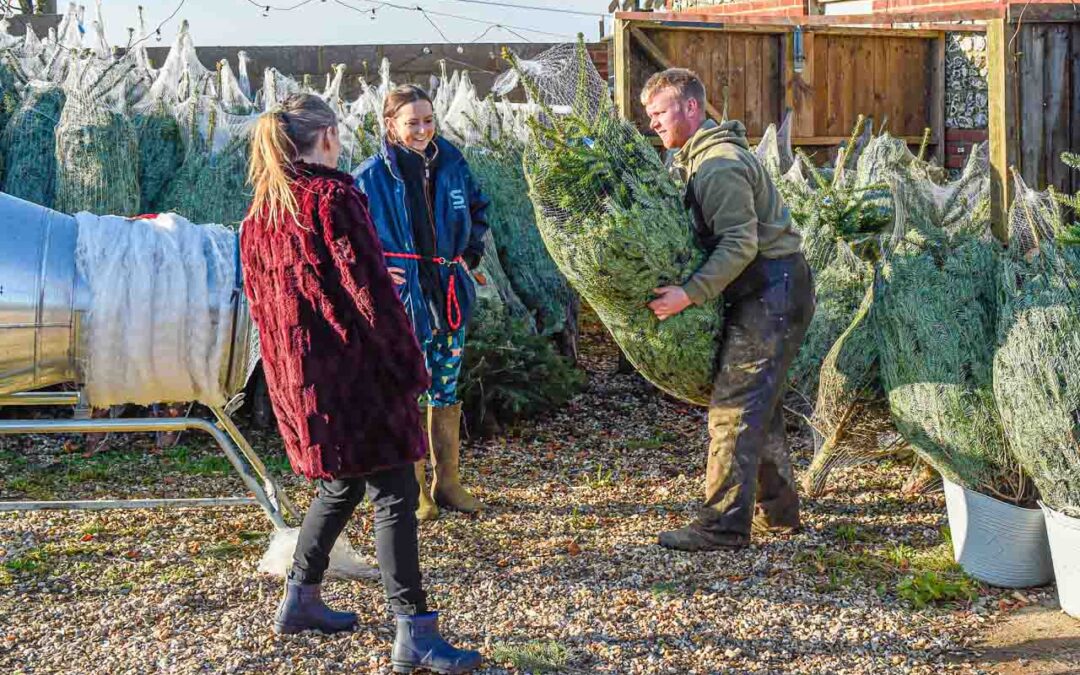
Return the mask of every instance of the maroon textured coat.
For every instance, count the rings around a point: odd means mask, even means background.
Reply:
[[[273,407],[292,467],[298,473],[310,478],[331,479],[367,474],[380,469],[408,464],[423,457],[426,449],[419,418],[418,397],[430,384],[422,355],[401,301],[385,268],[383,252],[370,219],[365,198],[353,186],[352,176],[327,168],[298,162],[292,175],[300,225],[288,218],[271,224],[265,214],[251,215],[243,225],[240,243],[244,284],[252,315],[260,331],[263,366]]]

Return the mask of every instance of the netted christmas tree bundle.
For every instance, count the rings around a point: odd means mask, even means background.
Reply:
[[[196,223],[218,223],[236,229],[246,216],[251,200],[250,187],[246,182],[251,127],[257,117],[232,115],[225,112],[216,100],[206,97],[196,97],[184,103],[178,118],[187,140],[184,161],[152,211],[179,213]]]
[[[791,388],[798,393],[803,403],[813,410],[818,395],[820,376],[827,355],[844,332],[853,322],[873,277],[872,265],[858,257],[847,242],[840,241],[835,244],[836,252],[832,260],[822,269],[816,272],[814,277],[817,303],[814,315],[803,343],[788,373],[788,381]]]
[[[16,76],[14,70],[5,62],[10,56],[10,52],[0,47],[0,133],[5,128],[8,121],[17,109],[20,103],[21,98],[16,86]]]
[[[344,171],[351,172],[366,159],[378,153],[382,148],[383,131],[381,118],[382,102],[378,97],[377,90],[361,78],[361,92],[357,99],[347,106],[344,115],[339,115],[339,133],[343,146],[342,156],[338,167]]]
[[[140,213],[151,213],[164,191],[183,162],[184,154],[184,146],[181,129],[171,108],[163,99],[159,99],[144,106],[141,112],[137,112],[133,120],[137,134],[139,162]]]
[[[476,284],[477,306],[472,323],[503,322],[505,318],[511,318],[518,322],[522,328],[531,334],[536,334],[536,327],[532,315],[514,291],[509,279],[498,258],[492,232],[490,229],[484,237],[485,254],[473,274]]]
[[[487,220],[494,234],[495,250],[515,293],[530,311],[536,326],[545,336],[566,331],[575,320],[573,292],[548,252],[536,224],[522,165],[522,155],[528,132],[527,118],[530,107],[495,100],[494,95],[481,100],[467,73],[455,73],[448,78],[444,67],[435,100],[437,110],[443,111],[439,121],[440,133],[462,148],[473,176],[490,202],[487,212]]]
[[[674,182],[650,143],[631,124],[615,117],[607,91],[579,42],[578,48],[557,47],[525,65],[513,59],[535,101],[545,104],[543,113],[533,124],[533,136],[525,152],[524,165],[539,228],[549,253],[575,290],[592,306],[628,359],[640,373],[664,391],[689,402],[708,405],[722,325],[719,301],[689,308],[663,323],[647,308],[656,287],[682,284],[700,267],[705,255],[695,243],[691,217],[682,204],[682,189]],[[551,105],[571,105],[569,115],[555,115]]]
[[[896,426],[918,455],[945,478],[972,490],[1018,503],[1031,496],[1027,483],[1009,453],[994,398],[993,363],[997,321],[997,273],[1001,247],[984,239],[961,236],[952,239],[947,247],[933,246],[912,231],[909,240],[899,244],[882,268],[873,324],[880,339],[881,376]]]
[[[51,208],[54,204],[56,163],[55,133],[65,102],[65,93],[61,87],[51,83],[36,81],[28,84],[24,91],[23,100],[9,121],[0,140],[0,150],[3,154],[5,170],[2,191],[18,198]]]
[[[1070,229],[1053,194],[1034,192],[1017,175],[1014,201],[1010,216],[1010,251],[1002,267],[998,345],[993,364],[995,399],[1010,450],[1034,481],[1043,501],[1053,509],[1080,518],[1080,352],[1080,250],[1071,244]]]
[[[505,148],[501,152],[468,146],[464,151],[471,173],[490,202],[487,212],[487,220],[494,236],[487,254],[497,256],[515,293],[534,319],[537,328],[542,334],[551,335],[564,330],[568,316],[568,307],[572,300],[569,285],[547,251],[537,226],[521,162],[520,149]]]
[[[835,170],[827,177],[802,158],[811,175],[812,192],[798,191],[796,222],[801,223],[807,254],[815,269],[819,307],[793,372],[795,386],[802,392],[820,352],[846,315],[852,318],[821,361],[818,391],[811,420],[818,440],[814,459],[804,481],[812,495],[824,490],[832,470],[866,463],[897,452],[879,376],[879,341],[871,321],[875,294],[868,286],[874,274],[871,265],[887,254],[905,232],[912,229],[938,241],[965,233],[985,233],[988,226],[988,166],[985,152],[974,152],[960,180],[939,185],[943,173],[912,153],[903,141],[883,133],[866,141],[853,168],[841,152]],[[858,125],[847,147],[857,147]]]
[[[126,115],[116,110],[102,94],[92,87],[86,90],[79,88],[69,90],[56,132],[56,210],[71,214],[82,212],[133,216],[141,212],[138,163],[136,159],[139,155],[138,136],[134,126]]]
[[[892,139],[885,135],[871,140],[856,162],[848,159],[864,124],[859,120],[846,147],[838,153],[837,170],[828,175],[813,165],[805,154],[800,153],[782,175],[774,161],[767,161],[791,210],[794,223],[803,236],[803,250],[814,273],[817,307],[803,344],[789,372],[789,383],[813,412],[814,423],[829,448],[835,446],[845,431],[835,426],[840,420],[850,420],[865,401],[875,398],[876,392],[864,390],[861,383],[875,381],[873,352],[863,348],[873,346],[862,339],[862,322],[855,320],[873,277],[872,263],[880,254],[882,236],[894,227],[892,204],[881,199],[882,191],[891,200],[886,181],[896,167],[877,160],[881,154],[877,147],[892,147]],[[830,361],[826,357],[850,327],[850,335]],[[819,402],[819,390],[822,377],[828,380],[828,395]],[[844,374],[832,371],[836,366],[844,366]],[[853,372],[857,368],[866,368],[866,373]]]
[[[818,390],[811,421],[815,434],[815,454],[804,479],[804,487],[810,495],[820,495],[826,488],[831,473],[836,470],[869,462],[880,456],[882,451],[877,437],[887,428],[888,416],[880,414],[882,393],[879,377],[879,349],[871,318],[875,302],[875,288],[872,282],[865,289],[852,319],[826,353],[820,369]]]
[[[225,112],[236,115],[250,115],[256,110],[253,103],[245,92],[241,83],[232,69],[231,65],[225,58],[216,64],[217,76],[215,86],[218,98]]]
[[[199,61],[193,39],[191,35],[189,23],[185,20],[182,24],[161,68],[155,73],[152,85],[144,97],[145,101],[153,102],[163,100],[168,104],[175,105],[187,100],[192,96],[205,90],[209,82],[213,81],[213,73]]]

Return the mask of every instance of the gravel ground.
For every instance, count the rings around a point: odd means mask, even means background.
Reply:
[[[426,586],[448,634],[461,644],[478,646],[488,660],[485,672],[648,673],[908,673],[979,672],[965,656],[975,640],[1005,612],[1049,599],[1054,588],[1018,593],[988,589],[964,578],[950,562],[941,495],[906,497],[899,491],[910,469],[897,463],[847,470],[835,477],[836,490],[805,505],[805,530],[796,536],[762,539],[745,552],[694,554],[667,551],[655,545],[656,534],[690,519],[700,494],[705,440],[703,412],[664,398],[634,376],[615,375],[615,351],[594,330],[585,336],[584,361],[591,383],[566,410],[494,440],[467,444],[464,478],[492,508],[481,516],[446,514],[420,531]],[[257,673],[388,672],[392,629],[378,582],[328,581],[325,593],[332,606],[360,611],[360,628],[343,636],[275,637],[269,627],[282,582],[254,571],[271,526],[254,507],[173,511],[0,514],[0,673]],[[147,438],[125,439],[122,448],[83,458],[77,439],[0,438],[0,496],[180,496],[238,494],[240,484],[203,440],[187,437],[184,448],[155,455]],[[366,555],[373,554],[370,510],[363,507],[348,529],[350,540]],[[270,434],[251,433],[256,447],[282,469],[280,443]],[[312,491],[302,480],[285,479],[296,500],[305,505]],[[912,589],[947,597],[915,610]],[[808,452],[794,428],[797,463],[805,468]]]

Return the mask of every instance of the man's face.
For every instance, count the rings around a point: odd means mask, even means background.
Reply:
[[[696,133],[701,123],[699,107],[697,100],[682,100],[673,88],[664,88],[654,93],[645,106],[650,122],[650,127],[660,138],[666,149],[679,149]]]

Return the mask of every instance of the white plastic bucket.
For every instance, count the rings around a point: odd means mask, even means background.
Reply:
[[[1040,509],[1021,508],[970,490],[945,479],[944,489],[955,560],[969,575],[990,585],[1008,588],[1025,588],[1047,584],[1054,578],[1054,572],[1047,535],[1046,519]]]
[[[1044,515],[1053,562],[1060,605],[1064,612],[1074,617],[1080,618],[1080,519],[1068,516],[1041,504]]]

